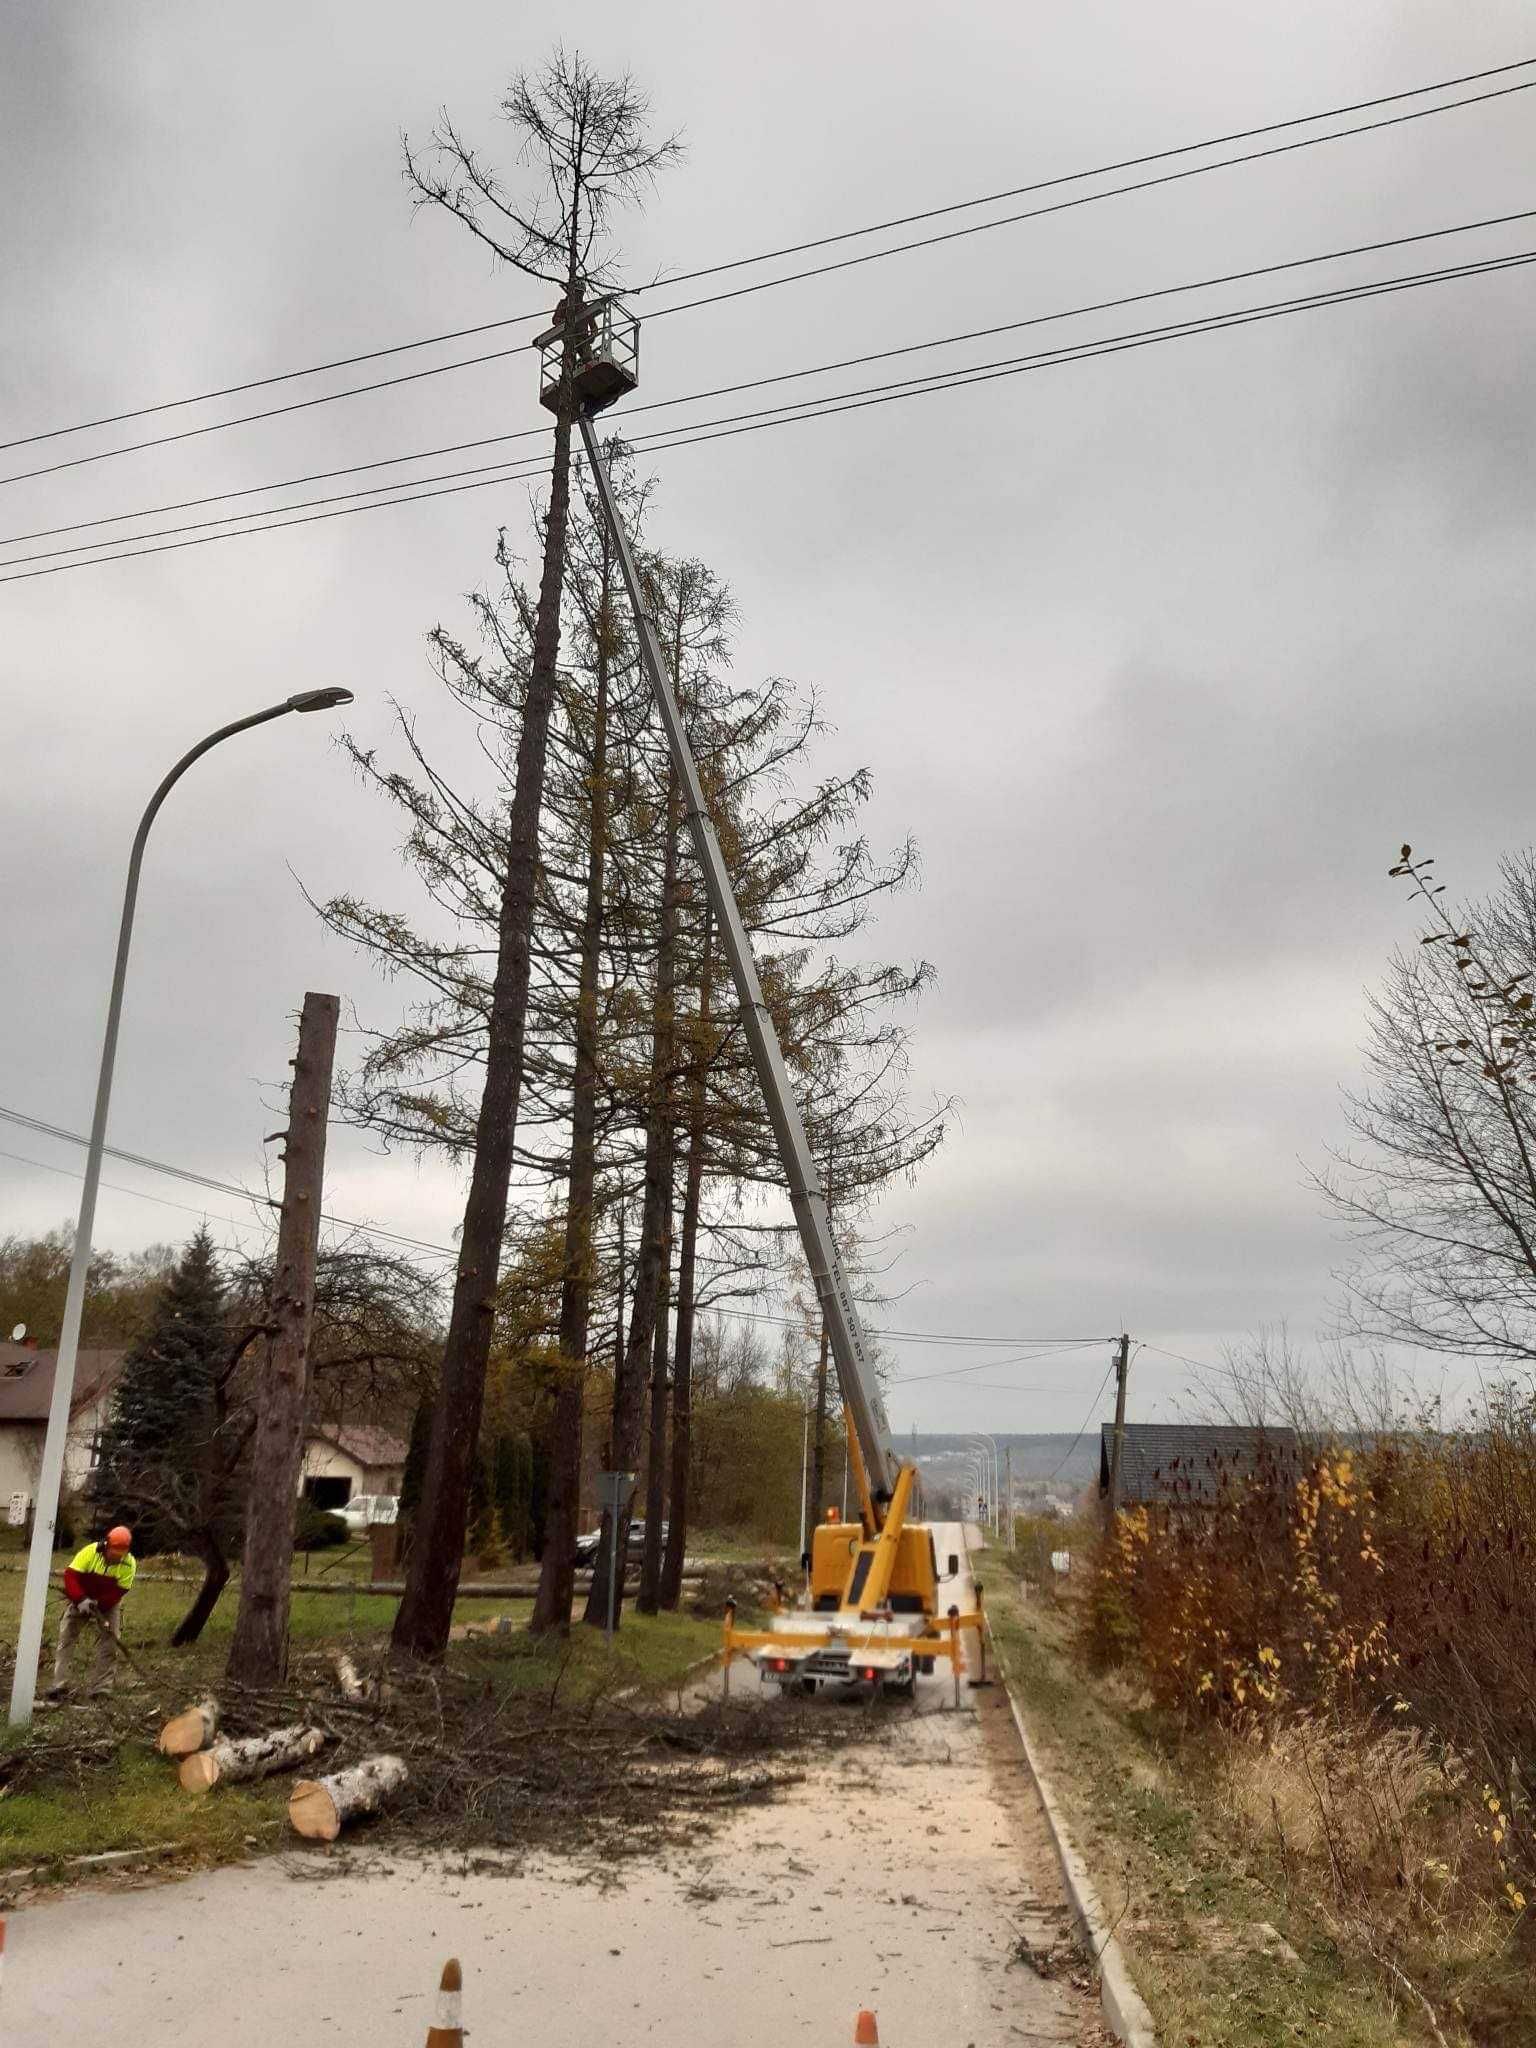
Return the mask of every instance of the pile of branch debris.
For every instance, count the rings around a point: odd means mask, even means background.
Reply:
[[[606,1857],[650,1853],[674,1840],[696,1838],[700,1826],[744,1803],[762,1801],[801,1776],[811,1756],[868,1734],[867,1714],[821,1714],[787,1702],[762,1712],[710,1703],[689,1710],[612,1697],[564,1703],[559,1682],[534,1692],[498,1688],[492,1671],[365,1672],[341,1657],[330,1670],[310,1670],[307,1685],[283,1694],[234,1695],[218,1706],[218,1730],[181,1765],[196,1783],[252,1775],[293,1767],[324,1747],[325,1775],[295,1784],[288,1815],[297,1834],[330,1841],[355,1818],[387,1809],[416,1836],[466,1847],[590,1849]]]
[[[795,1701],[665,1705],[637,1695],[576,1699],[563,1691],[563,1665],[534,1689],[510,1687],[494,1653],[464,1668],[400,1671],[343,1654],[297,1658],[285,1689],[259,1692],[230,1688],[195,1702],[158,1728],[156,1745],[190,1797],[218,1797],[222,1787],[295,1772],[287,1813],[295,1836],[330,1842],[367,1816],[388,1815],[393,1845],[409,1839],[446,1847],[589,1854],[610,1861],[697,1839],[700,1830],[744,1804],[764,1801],[803,1776],[816,1758],[873,1736],[884,1716],[879,1707],[833,1712]],[[138,1730],[115,1715],[88,1744],[35,1744],[6,1758],[11,1790],[52,1777],[104,1771]]]

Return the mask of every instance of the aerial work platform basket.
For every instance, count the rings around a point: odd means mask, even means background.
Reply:
[[[579,410],[590,417],[633,391],[638,386],[639,322],[616,298],[606,297],[582,306],[574,316],[566,316],[563,302],[555,324],[535,338],[533,345],[540,351],[540,401],[549,411],[558,412],[562,360],[567,344],[574,354],[573,378]]]

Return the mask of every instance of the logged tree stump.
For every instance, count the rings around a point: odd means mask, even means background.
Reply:
[[[204,1749],[212,1742],[217,1728],[220,1710],[218,1701],[210,1696],[174,1717],[163,1726],[156,1746],[162,1754],[173,1759],[184,1758]]]
[[[306,1840],[333,1841],[353,1819],[376,1812],[397,1795],[409,1776],[403,1759],[382,1753],[322,1779],[301,1781],[294,1786],[288,1809],[290,1824]]]
[[[315,1756],[328,1739],[324,1731],[313,1727],[291,1726],[249,1738],[219,1741],[208,1749],[186,1757],[179,1768],[179,1781],[184,1791],[207,1792],[220,1782],[243,1782],[293,1768]]]

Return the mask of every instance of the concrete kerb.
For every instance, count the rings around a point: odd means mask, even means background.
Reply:
[[[1026,1762],[1048,1824],[1078,1928],[1099,1972],[1101,2007],[1111,2029],[1128,2048],[1159,2048],[1154,2021],[1136,1986],[1085,1863],[1071,1839],[1063,1815],[1031,1741],[1008,1667],[989,1621],[987,1629]]]

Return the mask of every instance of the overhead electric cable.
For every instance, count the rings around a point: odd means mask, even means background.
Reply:
[[[620,295],[633,298],[641,290],[664,289],[759,263],[804,253],[846,241],[1025,196],[1060,185],[1129,170],[1326,119],[1334,119],[1438,91],[1446,91],[1532,67],[1535,57],[1414,88],[1226,133],[1070,173],[1061,174],[977,197],[891,218],[884,221],[685,272]]]
[[[621,295],[630,297],[802,253],[1072,183],[1245,140],[1511,74],[1536,64],[1534,57],[1370,98],[1223,134],[994,192],[702,267],[628,289]],[[543,311],[530,311],[263,376],[0,442],[0,452],[265,387],[546,318]]]
[[[1046,1483],[1056,1478],[1071,1458],[1094,1416],[1105,1389],[1116,1368],[1115,1362],[1111,1361],[1085,1416],[1068,1449],[1059,1462],[1046,1477]]]
[[[890,255],[905,254],[1134,193],[1149,190],[1304,149],[1501,98],[1536,88],[1536,79],[1451,102],[1297,140],[1077,196],[1021,212],[951,230],[769,279],[651,310],[645,317],[651,320],[720,303],[879,261]]]
[[[1510,255],[1220,313],[1197,316],[1189,320],[957,370],[943,370],[882,385],[778,406],[629,439],[628,446],[656,453],[920,397],[1177,340],[1445,282],[1518,268],[1536,261],[1536,249]],[[537,466],[502,471],[467,482],[442,483],[425,490],[385,485],[376,489],[400,489],[401,495],[385,498],[361,491],[374,502],[306,512],[301,504],[230,517],[261,517],[265,523],[147,546],[132,546],[133,541],[156,541],[156,534],[114,537],[108,544],[129,543],[118,552],[97,556],[99,562],[127,560],[308,524],[484,488],[534,474]],[[1,584],[95,566],[91,561],[72,561],[0,575]],[[94,543],[0,563],[0,572],[25,560],[80,553]],[[267,518],[267,514],[292,512],[302,516]],[[203,524],[226,527],[228,520],[215,519]]]
[[[1065,1356],[1112,1341],[1108,1338],[1098,1338],[1071,1340],[1051,1351],[1021,1353],[1018,1357],[1004,1359],[986,1358],[974,1365],[955,1367],[919,1374],[906,1374],[893,1377],[892,1384],[908,1385],[939,1380],[951,1381],[976,1373],[1000,1369],[1021,1363],[1034,1364]]]
[[[655,309],[647,318],[654,319],[731,300],[927,248],[1121,196],[1191,179],[1218,170],[1239,167],[1251,163],[1498,99],[1536,88],[1534,79],[1463,98],[1310,137],[1305,137],[1206,164],[1201,164],[1066,199],[1040,207],[924,237],[721,292]],[[162,436],[158,436],[0,477],[0,486],[43,477],[125,455],[264,420],[501,359],[520,353],[519,348],[496,351],[332,392]],[[1063,182],[1075,182],[1097,173],[1079,172],[1017,190],[1033,190]],[[74,430],[61,429],[0,445],[19,446]],[[1204,145],[1189,145],[1160,155],[1181,155]],[[659,287],[640,287],[625,296],[636,297],[640,291]],[[129,417],[165,407],[141,408]],[[516,316],[521,322],[539,315]],[[1327,115],[1301,118],[1326,119]],[[1297,125],[1287,122],[1273,127]],[[1410,95],[1392,95],[1393,99]]]
[[[881,1328],[870,1333],[887,1341],[937,1345],[984,1346],[1008,1349],[1031,1346],[1073,1349],[1106,1341],[1102,1338],[1023,1337],[915,1331]],[[169,1177],[265,1207],[280,1207],[273,1199],[232,1183],[131,1151],[105,1145],[105,1155]],[[444,1258],[458,1258],[457,1249],[326,1213],[322,1220],[337,1226],[425,1251]],[[60,1125],[6,1106],[0,1106],[0,1119],[83,1149],[89,1139]],[[709,1312],[781,1327],[800,1327],[793,1318],[711,1306]],[[67,1177],[82,1178],[66,1169],[7,1153],[1,1154]],[[225,1216],[219,1219],[237,1228],[250,1227]],[[1007,1362],[994,1359],[984,1362],[996,1370]],[[121,1188],[117,1191],[137,1195],[143,1191]],[[143,1199],[163,1199],[145,1194]]]
[[[847,369],[1156,300],[1482,230],[1536,218],[1536,208],[1523,210],[1345,247],[1105,299],[922,341],[626,407],[625,418]],[[0,538],[0,548],[141,518],[148,518],[316,482],[331,481],[375,469],[551,435],[553,427],[530,429],[376,459],[339,468],[89,519]]]

